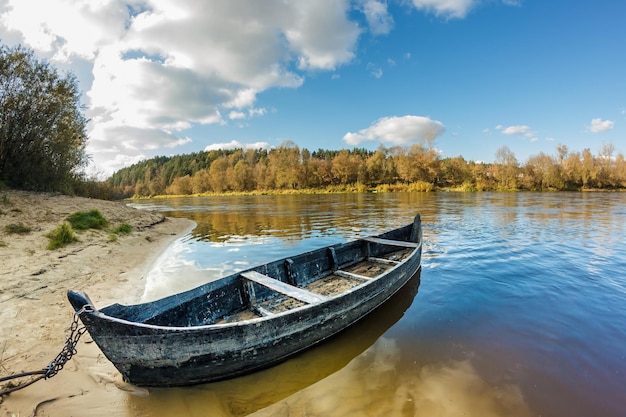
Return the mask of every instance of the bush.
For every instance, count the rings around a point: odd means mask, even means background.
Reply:
[[[77,230],[98,229],[103,229],[107,227],[109,222],[107,221],[99,211],[95,209],[90,211],[84,212],[78,212],[71,215],[67,218],[72,228]]]
[[[48,249],[53,250],[63,247],[69,244],[78,240],[70,224],[66,222],[62,224],[47,235],[50,240],[48,245]]]
[[[434,188],[433,184],[423,181],[419,181],[408,184],[407,191],[412,192],[430,192],[434,190]]]

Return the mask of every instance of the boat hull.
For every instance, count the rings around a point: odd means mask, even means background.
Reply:
[[[225,324],[182,326],[175,327],[134,322],[110,316],[93,308],[80,312],[80,318],[104,354],[116,367],[128,382],[142,386],[177,386],[197,384],[231,378],[271,366],[321,342],[349,327],[381,305],[404,286],[419,270],[421,263],[421,228],[418,233],[419,244],[408,257],[385,273],[342,294],[266,317]],[[82,303],[75,294],[69,297],[75,309],[90,304],[87,297]],[[413,227],[421,227],[417,218]]]

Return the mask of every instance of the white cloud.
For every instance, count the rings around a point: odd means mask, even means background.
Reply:
[[[365,16],[371,31],[374,35],[388,34],[393,27],[394,23],[393,17],[388,13],[387,4],[377,0],[362,0],[360,7]]]
[[[607,120],[603,120],[600,118],[595,118],[591,120],[590,130],[592,133],[596,133],[605,132],[610,130],[613,129],[614,125],[614,121]]]
[[[433,13],[437,16],[447,19],[458,18],[465,18],[472,8],[480,4],[480,0],[412,0],[412,4],[418,9]],[[509,6],[522,6],[522,0],[502,0],[502,4]]]
[[[204,151],[219,150],[225,150],[242,149],[244,150],[249,149],[269,149],[270,145],[266,142],[260,142],[244,144],[236,140],[232,140],[231,142],[219,143],[212,144],[206,147]]]
[[[298,88],[304,81],[304,70],[332,70],[352,60],[361,29],[348,15],[352,6],[348,0],[323,0],[312,2],[293,0],[269,0],[261,3],[255,0],[199,2],[195,0],[13,0],[4,0],[0,12],[0,35],[8,34],[40,55],[70,65],[78,60],[92,70],[88,85],[84,83],[90,139],[89,149],[95,162],[115,158],[108,166],[134,160],[146,151],[182,145],[179,133],[196,125],[223,124],[232,119],[264,116],[266,109],[254,107],[259,93],[274,87]],[[387,14],[383,7],[372,4],[364,8],[378,30],[383,30]],[[118,149],[119,155],[105,150]]]
[[[511,126],[504,128],[500,125],[496,128],[500,128],[502,129],[502,133],[508,135],[524,135],[530,132],[530,127],[525,125],[517,125]]]
[[[343,140],[350,145],[356,146],[369,141],[378,141],[385,144],[400,145],[405,145],[433,139],[441,135],[444,131],[445,127],[441,122],[422,116],[407,115],[400,117],[387,117],[379,119],[368,128],[362,129],[356,133],[350,132],[344,135]]]
[[[231,111],[228,116],[230,120],[244,119],[246,118],[246,114],[244,112],[236,111]]]
[[[529,126],[525,125],[514,125],[506,127],[501,125],[497,125],[496,129],[501,131],[503,134],[513,136],[511,135],[519,136],[523,136],[527,138],[531,142],[535,142],[539,140],[536,132],[532,130]]]
[[[464,18],[473,6],[474,6],[479,2],[476,0],[412,0],[413,5],[418,9],[433,13],[438,16],[448,19],[453,18]]]
[[[88,151],[96,163],[109,169],[192,141],[185,131],[199,125],[235,123],[239,119],[263,116],[269,111],[256,103],[259,95],[270,88],[300,88],[310,71],[334,71],[340,66],[354,61],[359,38],[366,29],[378,36],[393,30],[394,21],[384,0],[320,0],[307,2],[298,0],[252,0],[203,2],[194,0],[0,0],[0,36],[34,49],[37,54],[74,69],[80,66],[81,86],[85,90],[86,116],[90,119]],[[412,0],[414,7],[447,18],[463,18],[479,0]],[[407,117],[381,119],[377,128],[394,123],[419,137],[418,122]],[[400,131],[397,135],[383,134],[380,139],[390,144],[413,140]],[[373,126],[351,135],[358,142],[377,129]],[[444,129],[442,124],[422,117],[438,135]],[[355,11],[364,17],[368,28],[360,27],[354,15]],[[375,78],[384,75],[379,66],[369,69]],[[519,4],[519,0],[502,0],[507,5]],[[403,58],[412,59],[408,51]]]
[[[376,78],[378,79],[382,78],[383,74],[383,70],[377,65],[373,63],[368,63],[367,68],[371,75]]]
[[[353,49],[361,32],[357,24],[347,19],[347,11],[350,5],[348,0],[319,0],[308,2],[293,0],[287,3],[291,12],[281,22],[281,27],[290,49],[298,55],[298,67],[305,70],[314,69],[333,70],[338,65],[351,61],[354,57]],[[261,9],[269,9],[264,2],[250,1]],[[278,5],[269,12],[273,14],[284,8]]]

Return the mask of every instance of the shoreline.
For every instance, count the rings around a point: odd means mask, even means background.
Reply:
[[[150,267],[173,241],[190,232],[194,225],[191,220],[165,217],[158,213],[130,208],[123,203],[37,192],[0,191],[0,376],[42,369],[61,351],[73,318],[73,311],[66,297],[67,289],[87,291],[97,308],[116,302],[129,304],[139,302],[144,290]],[[44,408],[47,416],[90,415],[132,415],[132,411],[122,408],[127,402],[126,395],[147,395],[147,391],[126,384],[86,333],[77,345],[77,353],[53,379],[40,381],[24,389],[0,398],[0,414],[20,416],[35,415]],[[132,233],[111,239],[111,231],[93,230],[77,232],[79,241],[57,250],[47,250],[48,239],[45,235],[63,222],[71,213],[98,209],[114,228],[124,223],[131,225]],[[8,232],[9,225],[23,225],[31,231],[21,234]]]

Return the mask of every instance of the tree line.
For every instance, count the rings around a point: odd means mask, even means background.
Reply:
[[[418,144],[408,147],[380,147],[375,151],[357,148],[353,149],[308,151],[289,142],[271,150],[257,149],[215,150],[168,157],[157,157],[133,165],[117,172],[108,179],[108,185],[118,197],[169,195],[184,195],[238,192],[261,192],[321,189],[329,190],[376,191],[412,190],[429,191],[440,189],[465,191],[548,190],[626,189],[626,164],[623,154],[617,154],[612,144],[604,145],[596,156],[588,149],[578,152],[571,151],[564,145],[557,146],[556,155],[538,154],[520,164],[508,147],[502,147],[496,153],[494,163],[478,163],[466,160],[460,156],[453,158],[441,158],[434,147],[424,144]]]
[[[108,199],[138,196],[173,195],[238,192],[260,192],[304,190],[369,191],[419,190],[426,191],[441,189],[472,191],[503,190],[555,190],[626,189],[626,165],[623,154],[617,152],[612,144],[605,144],[595,156],[588,148],[581,152],[571,151],[564,145],[558,145],[555,155],[539,154],[521,164],[506,146],[498,149],[494,163],[486,164],[467,161],[461,157],[441,158],[432,140],[408,147],[380,147],[375,151],[358,148],[353,149],[308,151],[289,142],[270,150],[241,149],[200,152],[184,155],[152,158],[116,172],[105,183],[86,179],[82,169],[88,165],[86,124],[77,81],[73,74],[59,72],[45,60],[38,59],[31,50],[19,46],[10,48],[0,44],[0,186],[42,191],[58,191]]]

